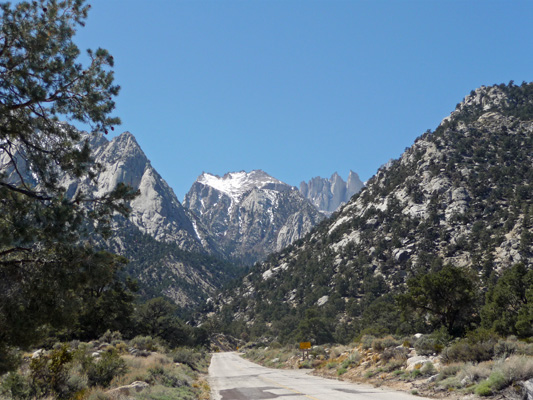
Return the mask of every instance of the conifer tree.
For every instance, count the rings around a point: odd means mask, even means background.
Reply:
[[[110,115],[115,106],[113,99],[119,92],[119,87],[113,83],[113,57],[105,50],[88,51],[88,66],[79,61],[80,52],[73,40],[76,29],[83,25],[90,7],[81,0],[35,0],[37,1],[0,4],[0,283],[0,354],[5,354],[5,346],[30,344],[37,336],[37,330],[44,325],[65,322],[64,315],[81,284],[78,257],[88,251],[78,246],[87,230],[97,229],[104,234],[109,233],[109,223],[114,212],[128,214],[128,203],[136,194],[128,187],[119,184],[113,191],[100,196],[78,190],[67,195],[67,188],[59,186],[59,178],[67,176],[72,182],[82,179],[95,179],[100,168],[91,157],[89,141],[96,132],[106,133],[120,123],[119,119]],[[74,126],[76,122],[90,128],[89,134],[82,134]]]
[[[444,327],[452,335],[461,335],[476,319],[476,314],[478,307],[478,299],[479,295],[475,277],[465,269],[446,264],[442,269],[412,278],[407,283],[407,292],[396,297],[404,313],[408,315],[414,311],[420,315],[424,321],[428,324],[430,329],[434,330]]]

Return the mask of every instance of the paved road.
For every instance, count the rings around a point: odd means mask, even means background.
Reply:
[[[315,400],[403,400],[423,399],[421,397],[390,390],[363,385],[358,385],[345,382],[308,375],[309,371],[301,370],[282,370],[266,368],[243,359],[235,353],[214,353],[209,370],[209,383],[211,387],[211,400],[260,400],[264,399]]]

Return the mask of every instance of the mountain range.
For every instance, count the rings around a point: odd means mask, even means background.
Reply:
[[[124,183],[139,191],[139,195],[130,203],[131,211],[129,220],[116,215],[112,223],[112,234],[110,238],[92,237],[92,242],[103,248],[125,256],[130,260],[125,272],[139,280],[142,295],[149,297],[165,295],[181,306],[191,306],[200,303],[215,290],[236,276],[243,268],[236,265],[250,265],[271,253],[280,250],[309,232],[313,226],[323,219],[324,215],[295,188],[259,171],[227,173],[223,178],[204,173],[193,184],[182,205],[170,187],[154,168],[131,133],[125,132],[109,141],[104,135],[84,135],[83,140],[88,140],[95,163],[100,167],[95,179],[76,179],[63,175],[58,184],[65,188],[67,197],[74,197],[79,190],[100,195],[111,190],[119,183]],[[27,181],[32,182],[31,168],[20,165],[19,172],[27,175]],[[0,156],[1,165],[9,165],[8,161]],[[16,174],[14,169],[7,173]]]

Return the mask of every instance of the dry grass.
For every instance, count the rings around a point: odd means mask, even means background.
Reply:
[[[130,355],[124,355],[123,358],[125,361],[128,369],[125,375],[115,378],[112,382],[112,387],[116,387],[130,384],[135,381],[149,381],[149,370],[159,366],[164,366],[172,363],[172,360],[163,354],[157,353],[153,353],[147,357],[137,357]]]
[[[497,362],[495,365],[495,369],[501,370],[506,379],[510,382],[526,381],[533,378],[533,358],[531,357],[519,355],[514,355],[503,361]]]
[[[205,377],[201,377],[193,386],[197,388],[198,392],[197,396],[198,400],[210,400],[210,387]]]
[[[489,377],[491,373],[493,364],[492,362],[483,362],[478,364],[468,363],[464,364],[456,375],[459,381],[468,384],[477,382],[481,380]]]

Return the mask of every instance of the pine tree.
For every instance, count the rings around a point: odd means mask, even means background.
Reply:
[[[26,345],[38,338],[37,331],[42,325],[61,323],[71,299],[83,284],[76,259],[84,250],[77,247],[86,232],[96,229],[103,233],[109,233],[109,223],[114,212],[128,214],[128,203],[136,194],[128,187],[119,184],[114,190],[99,197],[80,191],[67,195],[66,188],[59,186],[59,177],[68,176],[72,180],[95,179],[99,168],[91,157],[89,143],[92,133],[112,131],[120,119],[109,116],[115,105],[113,98],[120,90],[113,82],[113,57],[105,50],[88,51],[89,61],[85,67],[79,60],[80,51],[72,40],[77,27],[83,26],[90,6],[82,0],[37,0],[39,1],[0,4],[0,277],[0,354],[6,354],[6,346]],[[81,134],[71,123],[81,123],[89,127],[90,134]]]
[[[407,281],[407,292],[396,297],[406,316],[416,311],[429,326],[434,330],[444,327],[452,335],[461,335],[475,320],[478,307],[478,296],[477,281],[475,277],[465,269],[446,264],[441,270],[417,276]]]

